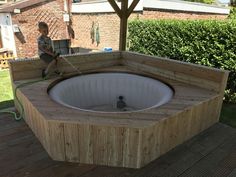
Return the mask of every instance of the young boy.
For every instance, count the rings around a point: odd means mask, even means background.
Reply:
[[[48,64],[47,68],[42,70],[42,78],[45,78],[48,74],[51,68],[51,67],[56,66],[57,68],[57,60],[59,59],[59,55],[54,53],[53,51],[51,38],[47,36],[49,32],[48,29],[48,25],[44,22],[39,22],[38,25],[38,29],[41,34],[41,36],[37,38],[38,46],[38,54],[41,60]],[[55,73],[60,74],[60,71],[59,73],[57,69],[55,72]]]

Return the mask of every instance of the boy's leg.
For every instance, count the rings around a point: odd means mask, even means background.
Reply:
[[[50,71],[52,67],[56,65],[56,61],[54,57],[50,55],[46,54],[42,54],[40,57],[40,59],[41,59],[46,63],[48,64],[46,68],[46,70],[45,68],[42,72],[42,77],[45,77]]]
[[[56,65],[56,60],[55,59],[50,62],[45,70],[45,73],[48,74],[52,67]]]

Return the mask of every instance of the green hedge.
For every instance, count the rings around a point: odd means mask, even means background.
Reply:
[[[212,21],[209,20],[195,21],[165,20],[137,21],[139,20],[129,21],[129,50],[151,55],[166,57],[177,60],[199,64],[207,66],[219,68],[231,71],[229,76],[227,88],[225,96],[225,101],[236,103],[236,21]]]
[[[229,16],[227,17],[230,19],[236,20],[236,7],[231,7]]]

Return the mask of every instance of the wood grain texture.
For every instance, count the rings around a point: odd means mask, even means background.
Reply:
[[[148,56],[146,55],[129,52],[122,52],[122,56],[124,64],[139,70],[151,72],[158,75],[162,75],[171,79],[179,80],[179,81],[194,85],[208,89],[213,90],[220,92],[222,91],[222,88],[225,88],[225,79],[227,82],[227,74],[230,72],[217,69],[189,63],[182,62],[174,60],[157,57]]]
[[[133,53],[122,52],[123,59],[120,58],[121,53],[109,53],[102,58],[101,54],[94,55],[96,62],[88,56],[83,55],[81,63],[77,62],[76,56],[71,56],[71,60],[77,65],[83,68],[83,72],[125,72],[143,75],[149,77],[160,80],[171,86],[175,92],[173,98],[167,103],[161,106],[137,112],[117,113],[99,113],[76,110],[62,106],[52,101],[47,94],[47,89],[60,78],[54,78],[33,84],[19,89],[17,93],[18,97],[23,103],[25,111],[25,120],[48,153],[54,160],[113,166],[135,168],[140,168],[182,143],[206,129],[218,121],[224,88],[225,88],[228,73],[220,70],[187,64],[169,60],[160,60]],[[23,71],[24,61],[19,61],[20,65],[15,62],[10,64],[13,81],[13,87],[25,82],[32,81],[33,78],[29,79],[24,73],[31,72],[30,65],[40,62],[36,60],[28,66],[29,62],[25,61],[27,69]],[[67,68],[64,64],[61,68]],[[108,57],[114,57],[112,60]],[[123,66],[117,65],[123,63]],[[15,76],[20,73],[20,76]]]
[[[153,176],[157,177],[178,176],[205,176],[234,177],[236,165],[235,159],[236,155],[236,130],[230,127],[220,123],[215,124],[200,134],[170,151],[158,159],[141,169],[119,168],[63,162],[53,161],[42,147],[40,143],[29,128],[24,121],[16,121],[8,114],[1,114],[0,125],[0,161],[1,167],[0,176],[5,177],[76,177],[127,177],[136,177]]]
[[[102,68],[108,66],[118,65],[120,62],[121,53],[119,52],[108,52],[106,53],[102,52],[100,53],[82,54],[78,54],[64,57],[70,62],[77,68],[78,68],[82,71],[96,69]],[[41,76],[42,69],[46,67],[45,63],[38,59],[33,59],[29,60],[17,60],[9,62],[11,74],[13,81],[36,78]],[[66,74],[67,73],[76,72],[67,62],[62,59],[58,61],[58,69],[62,71]]]

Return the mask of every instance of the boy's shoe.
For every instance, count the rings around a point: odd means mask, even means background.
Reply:
[[[45,69],[43,69],[42,72],[42,78],[44,79],[47,75],[45,71]]]

